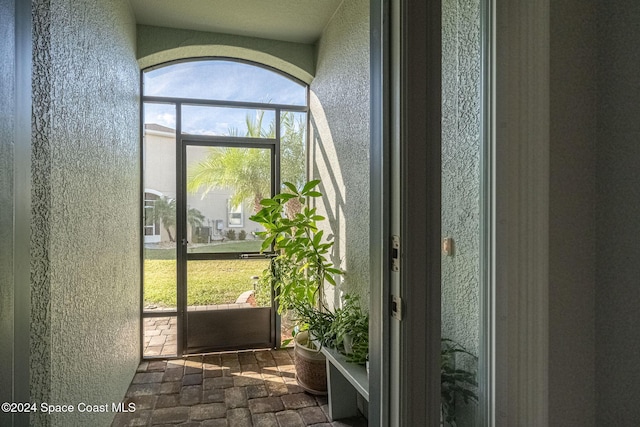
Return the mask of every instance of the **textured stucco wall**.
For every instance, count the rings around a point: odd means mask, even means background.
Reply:
[[[13,213],[13,165],[15,89],[15,69],[14,59],[15,55],[14,22],[15,17],[14,0],[0,0],[0,34],[0,55],[3,59],[0,63],[0,73],[3,77],[0,81],[0,125],[0,342],[4,344],[0,346],[0,401],[12,401],[13,338],[13,288],[14,284],[13,265],[13,232],[14,228]],[[4,420],[8,422],[7,415],[0,414],[0,425]]]
[[[348,273],[344,278],[344,291],[360,295],[364,307],[368,309],[369,299],[369,84],[369,2],[362,0],[343,2],[343,3],[323,33],[318,45],[317,67],[316,76],[310,86],[310,136],[311,176],[322,180],[321,189],[325,197],[324,211],[336,236],[334,263],[339,262]]]
[[[596,80],[596,63],[595,0],[565,0],[550,3],[550,113],[549,264],[549,417],[551,426],[595,426],[595,355],[595,215]]]
[[[135,53],[135,22],[128,3],[117,0],[38,0],[33,3],[34,29],[33,118],[32,327],[32,349],[31,372],[32,401],[64,404],[117,402],[121,401],[139,360],[139,174],[138,69]],[[70,415],[34,416],[32,422],[39,425],[109,425],[113,414],[74,413]]]
[[[455,340],[477,356],[479,348],[480,220],[480,135],[481,129],[480,100],[480,0],[445,0],[442,5],[442,175],[442,236],[454,238],[453,256],[442,256],[442,336]],[[473,425],[474,411],[469,408],[458,407],[456,411],[459,425]],[[457,363],[462,367],[476,370],[475,362],[467,357],[459,357]]]
[[[598,56],[598,109],[597,113],[598,133],[596,157],[597,172],[596,251],[596,275],[597,279],[595,303],[596,307],[596,426],[609,425],[626,426],[637,425],[640,415],[640,362],[640,245],[637,240],[640,235],[640,104],[640,81],[638,73],[640,69],[640,2],[633,0],[599,1],[597,5],[598,26],[594,30],[597,36]]]
[[[280,41],[226,34],[168,28],[143,25],[139,25],[137,31],[137,50],[140,68],[144,68],[164,62],[180,59],[199,57],[225,57],[249,60],[268,65],[285,72],[307,83],[311,81],[315,72],[314,46],[306,44]]]
[[[479,256],[480,222],[480,23],[479,0],[446,0],[443,4],[443,64],[442,175],[442,237],[452,237],[454,241],[454,256],[442,256],[442,335],[457,341],[473,353],[478,354],[479,334]]]

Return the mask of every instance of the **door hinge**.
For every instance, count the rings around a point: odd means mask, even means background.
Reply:
[[[402,320],[402,300],[399,296],[392,295],[391,308],[391,313],[392,317],[398,320]]]
[[[398,235],[393,235],[391,241],[391,271],[396,272],[400,271],[400,239]]]

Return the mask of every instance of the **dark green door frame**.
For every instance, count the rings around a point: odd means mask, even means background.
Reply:
[[[198,260],[212,260],[243,259],[242,254],[233,252],[223,253],[208,253],[188,254],[187,249],[187,170],[188,164],[187,147],[204,147],[247,148],[269,150],[271,175],[269,176],[271,197],[280,190],[280,120],[282,109],[274,108],[276,133],[275,138],[258,141],[235,137],[182,135],[180,122],[177,123],[177,170],[176,177],[177,219],[176,223],[177,259],[177,295],[178,355],[182,356],[187,354],[214,351],[222,351],[252,348],[280,348],[280,317],[276,312],[276,308],[272,294],[271,308],[259,307],[246,310],[237,309],[194,312],[188,312],[188,262]],[[225,347],[219,342],[211,342],[214,336],[219,340],[227,341]],[[215,332],[211,325],[226,325]],[[177,103],[178,116],[181,116],[182,105]],[[269,324],[266,331],[265,323]],[[269,338],[259,339],[268,335]],[[260,255],[258,252],[250,255]],[[251,262],[247,257],[246,262]]]

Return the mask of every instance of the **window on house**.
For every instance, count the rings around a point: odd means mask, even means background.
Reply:
[[[159,198],[159,196],[155,194],[149,192],[145,192],[144,197],[144,235],[146,240],[149,240],[149,237],[160,236],[160,221],[157,216],[155,212],[155,208],[156,202]]]
[[[228,227],[244,227],[242,203],[234,207],[229,201],[228,216]]]

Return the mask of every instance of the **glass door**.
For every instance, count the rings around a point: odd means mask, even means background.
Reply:
[[[269,259],[260,253],[261,240],[256,233],[262,228],[249,217],[258,209],[260,200],[270,197],[275,190],[275,148],[273,144],[240,143],[207,141],[205,137],[193,140],[182,139],[183,153],[181,177],[182,196],[179,200],[180,247],[179,254],[179,291],[182,315],[183,353],[270,347],[276,346],[276,324],[278,320],[274,306],[271,286],[260,280],[263,271],[268,267]]]

